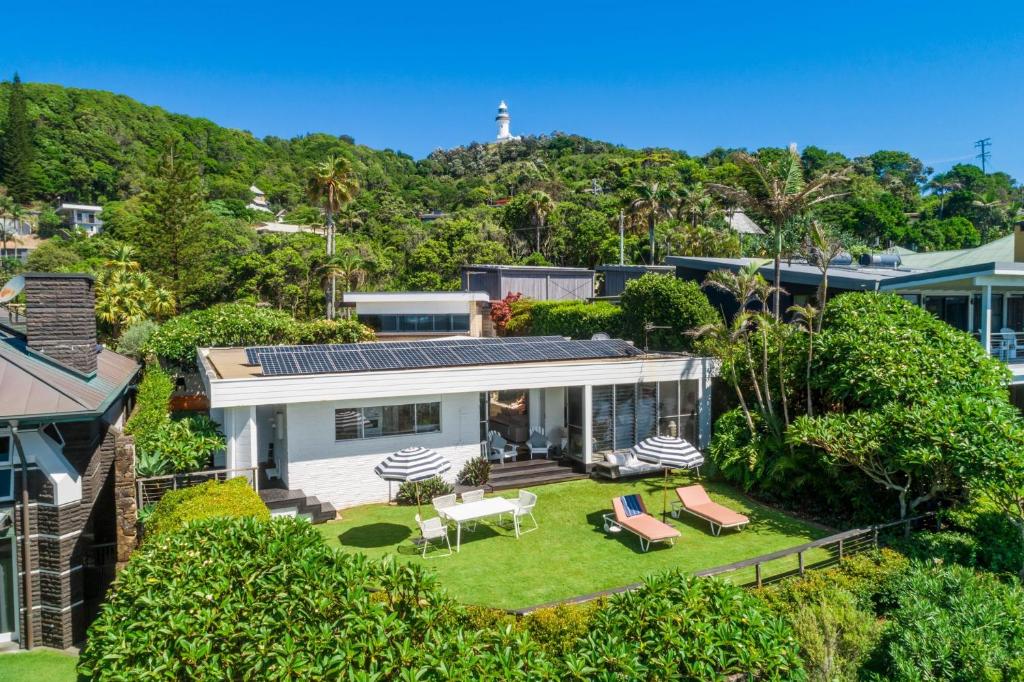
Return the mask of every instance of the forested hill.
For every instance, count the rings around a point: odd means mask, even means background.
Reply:
[[[563,133],[496,144],[477,144],[435,152],[421,160],[390,150],[375,150],[358,144],[350,137],[316,133],[283,140],[226,128],[208,120],[175,114],[113,93],[31,83],[23,84],[33,155],[27,198],[46,203],[62,200],[105,204],[112,236],[125,238],[132,231],[115,232],[127,222],[119,205],[134,211],[171,143],[177,156],[194,161],[202,178],[200,193],[216,214],[246,221],[257,218],[243,210],[253,183],[266,192],[272,208],[288,210],[290,222],[318,222],[321,218],[304,193],[309,167],[335,153],[352,159],[360,191],[340,218],[348,240],[367,264],[366,285],[382,288],[454,286],[459,265],[472,261],[529,262],[589,266],[618,259],[618,215],[624,209],[627,230],[626,259],[631,262],[648,261],[647,233],[650,222],[656,223],[657,254],[739,255],[739,240],[724,227],[722,194],[710,191],[711,184],[749,185],[734,150],[717,149],[699,158],[668,149],[634,150]],[[1014,180],[1001,173],[984,174],[977,166],[959,165],[938,176],[907,152],[884,150],[857,159],[809,145],[799,156],[807,181],[830,169],[850,167],[842,198],[814,208],[813,213],[853,249],[897,245],[926,250],[971,247],[1006,233],[1019,213],[1021,193]],[[8,109],[12,83],[0,83],[0,136],[9,122]],[[766,254],[771,248],[755,239],[744,243],[745,255]],[[755,153],[763,160],[778,159],[786,149],[761,149]],[[792,230],[787,250],[799,250],[800,230]],[[444,214],[430,223],[421,219],[424,213]]]

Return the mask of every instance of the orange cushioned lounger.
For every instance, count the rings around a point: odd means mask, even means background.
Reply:
[[[615,523],[638,536],[642,551],[647,551],[652,542],[667,542],[671,545],[676,537],[680,537],[680,532],[675,528],[649,515],[640,495],[635,496],[641,513],[630,516],[627,515],[623,497],[613,498],[613,506],[615,514]]]
[[[681,509],[709,522],[713,536],[718,536],[723,528],[735,528],[740,529],[749,523],[749,518],[711,500],[702,485],[692,485],[675,489],[681,503],[675,506]]]

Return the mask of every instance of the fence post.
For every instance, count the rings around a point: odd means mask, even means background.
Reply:
[[[877,526],[874,528],[873,539],[874,549],[878,551],[879,545],[879,530]]]
[[[843,541],[841,538],[838,542],[838,557],[840,564],[844,557],[844,552]]]
[[[762,588],[762,580],[761,563],[757,563],[755,566],[756,585],[758,588]]]
[[[797,552],[796,555],[797,561],[801,562],[800,563],[800,575],[802,576],[804,573],[804,552]]]

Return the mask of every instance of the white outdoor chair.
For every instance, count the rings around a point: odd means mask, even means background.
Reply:
[[[534,516],[533,511],[538,499],[535,493],[524,490],[519,491],[518,499],[513,500],[513,504],[516,508],[514,515],[517,519],[522,519],[529,515],[534,524],[534,528],[524,530],[520,524],[520,535],[529,532],[539,529],[539,524]]]
[[[457,501],[457,497],[456,494],[450,494],[437,497],[431,499],[433,507],[440,517],[444,516],[443,510],[447,508],[455,506]]]
[[[1016,332],[1010,328],[1004,327],[1000,329],[999,352],[1000,358],[1005,361],[1017,358],[1018,349]]]
[[[423,548],[421,556],[425,559],[442,557],[451,555],[452,551],[448,534],[448,529],[438,516],[423,521],[418,513],[415,518],[421,534]],[[427,557],[427,550],[432,541],[443,539],[448,548],[447,554],[441,554]],[[438,549],[440,550],[441,543],[438,542]]]
[[[485,490],[483,489],[478,489],[474,490],[466,491],[461,494],[461,499],[462,503],[468,503],[480,501],[484,498]]]
[[[498,433],[492,430],[488,435],[488,458],[492,461],[498,461],[502,463],[509,459],[516,459],[517,451],[515,446],[507,442],[507,440]]]
[[[530,457],[531,459],[538,454],[547,459],[550,445],[548,439],[545,435],[543,428],[533,430],[527,443],[530,451]]]

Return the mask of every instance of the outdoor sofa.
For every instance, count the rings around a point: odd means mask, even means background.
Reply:
[[[596,463],[593,471],[599,476],[613,480],[647,475],[662,472],[662,467],[656,464],[647,463],[639,460],[631,449],[611,453],[605,456],[605,461]]]

